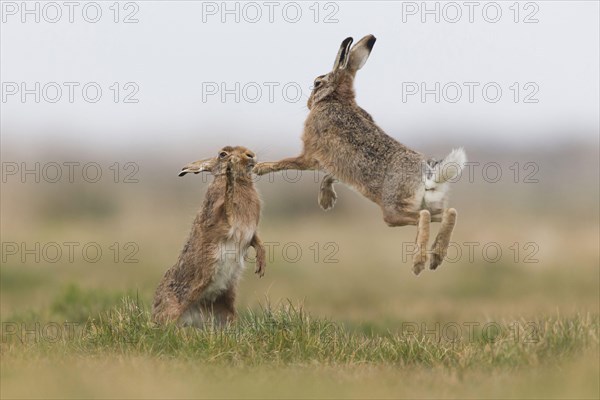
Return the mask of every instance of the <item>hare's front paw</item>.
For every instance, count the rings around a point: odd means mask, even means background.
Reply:
[[[263,277],[265,273],[266,265],[264,261],[257,261],[256,265],[255,274],[256,274],[261,278]]]
[[[252,172],[257,175],[263,175],[272,172],[272,163],[266,162],[262,162],[264,163],[257,163],[253,168]]]
[[[331,185],[329,187],[321,189],[319,193],[318,200],[319,204],[323,210],[328,210],[334,207],[335,203],[337,199],[337,195],[335,191]]]
[[[266,254],[264,248],[262,245],[257,249],[257,254],[256,265],[255,274],[256,274],[261,278],[264,276],[266,267]]]

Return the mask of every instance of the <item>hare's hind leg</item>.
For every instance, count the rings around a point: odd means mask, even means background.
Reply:
[[[419,214],[418,228],[416,240],[416,251],[413,257],[413,271],[416,276],[423,270],[428,258],[427,246],[429,239],[431,216],[429,210],[421,210]]]
[[[444,211],[442,218],[440,229],[431,248],[432,256],[430,266],[430,270],[435,270],[442,263],[444,258],[445,258],[457,217],[457,211],[453,208],[449,208]]]
[[[163,309],[154,309],[152,312],[152,321],[158,325],[162,325],[178,321],[180,316],[182,313],[179,308],[173,307],[165,308]]]
[[[217,297],[212,305],[212,310],[216,324],[222,326],[228,323],[233,321],[236,317],[236,313],[234,305],[235,299],[235,288],[229,288],[226,292]]]
[[[384,209],[384,220],[386,224],[390,227],[394,227],[410,225],[418,225],[420,217],[420,212],[404,211],[399,211],[395,210],[391,211]]]
[[[337,199],[337,195],[334,189],[333,184],[337,182],[337,181],[333,175],[327,174],[323,179],[321,183],[318,199],[319,204],[323,210],[329,210],[334,206]]]
[[[413,272],[417,275],[423,270],[428,258],[427,245],[429,238],[431,215],[428,210],[422,210],[419,212],[397,212],[399,211],[389,212],[384,211],[384,219],[387,224],[392,227],[396,226],[417,225],[416,250],[413,256]]]
[[[206,322],[207,316],[211,314],[207,309],[205,305],[201,301],[190,304],[187,308],[181,315],[177,323],[181,326],[199,328],[203,328]]]
[[[183,306],[177,301],[177,297],[166,289],[164,284],[161,283],[158,289],[153,302],[152,313],[152,320],[156,323],[160,325],[178,321],[183,312]]]

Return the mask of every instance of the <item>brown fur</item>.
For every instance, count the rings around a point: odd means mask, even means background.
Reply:
[[[415,273],[420,273],[427,258],[423,249],[429,236],[429,221],[440,221],[439,215],[445,211],[441,207],[429,208],[424,203],[425,189],[423,175],[426,158],[420,153],[405,146],[386,134],[373,120],[370,115],[356,104],[353,84],[356,72],[364,65],[375,42],[374,36],[368,34],[350,49],[352,39],[348,38],[342,42],[332,72],[316,78],[314,88],[308,100],[309,113],[305,122],[302,138],[304,144],[302,154],[276,162],[258,163],[253,172],[259,175],[287,169],[310,170],[317,169],[326,171],[319,195],[319,203],[324,210],[332,208],[337,198],[333,185],[337,179],[353,187],[382,208],[384,221],[390,226],[418,225],[417,244],[419,255],[414,257],[413,266]],[[456,218],[456,210],[453,210],[453,223],[444,225],[435,242],[439,245],[431,250],[437,255],[432,269],[438,266],[445,254]],[[428,211],[426,218],[420,211],[424,209]]]
[[[260,200],[251,177],[251,171],[255,163],[254,153],[243,147],[228,147],[222,149],[218,157],[192,163],[183,168],[180,177],[189,172],[195,173],[210,171],[215,177],[208,189],[202,208],[196,216],[188,239],[179,256],[177,263],[166,272],[156,291],[153,306],[153,318],[157,323],[176,322],[183,324],[202,325],[202,319],[212,314],[220,322],[231,320],[235,315],[234,303],[238,275],[233,276],[224,290],[219,290],[209,298],[204,298],[205,292],[215,280],[223,259],[233,254],[223,254],[224,243],[233,240],[243,256],[249,246],[254,247],[257,254],[256,273],[263,277],[265,266],[265,251],[261,241],[256,232],[260,215]],[[236,237],[236,230],[246,230],[252,233],[250,240],[244,240],[243,234]],[[179,321],[185,312],[195,317],[192,321]]]

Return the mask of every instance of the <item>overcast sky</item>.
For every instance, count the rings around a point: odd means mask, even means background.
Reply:
[[[597,138],[599,126],[599,9],[597,1],[561,1],[515,2],[426,3],[431,13],[423,13],[422,2],[279,2],[227,3],[228,14],[220,2],[163,1],[119,3],[118,11],[111,2],[79,3],[70,8],[61,3],[27,2],[32,13],[25,13],[20,2],[2,2],[1,59],[2,100],[1,123],[3,144],[75,142],[81,145],[121,147],[136,143],[149,146],[173,145],[212,146],[241,143],[267,153],[298,149],[310,86],[315,77],[330,70],[340,42],[347,36],[359,37],[372,32],[377,38],[373,53],[356,80],[357,100],[391,135],[407,143],[436,140],[463,142],[476,139],[512,144]],[[422,89],[430,90],[423,100]],[[223,99],[222,89],[230,90]],[[23,100],[23,89],[30,90]]]

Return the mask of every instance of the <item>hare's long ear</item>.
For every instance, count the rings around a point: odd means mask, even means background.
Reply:
[[[197,174],[201,172],[207,171],[211,172],[217,164],[218,160],[217,158],[211,158],[209,159],[201,160],[193,162],[183,167],[181,171],[177,176],[183,176],[188,173],[192,173]]]
[[[349,53],[347,69],[353,73],[356,73],[356,71],[363,67],[367,60],[375,43],[376,39],[373,35],[367,35],[355,44],[351,49]]]
[[[353,37],[347,37],[341,44],[339,50],[337,54],[333,68],[333,72],[339,69],[343,69],[346,67],[348,59],[348,55],[350,47],[353,41]]]

